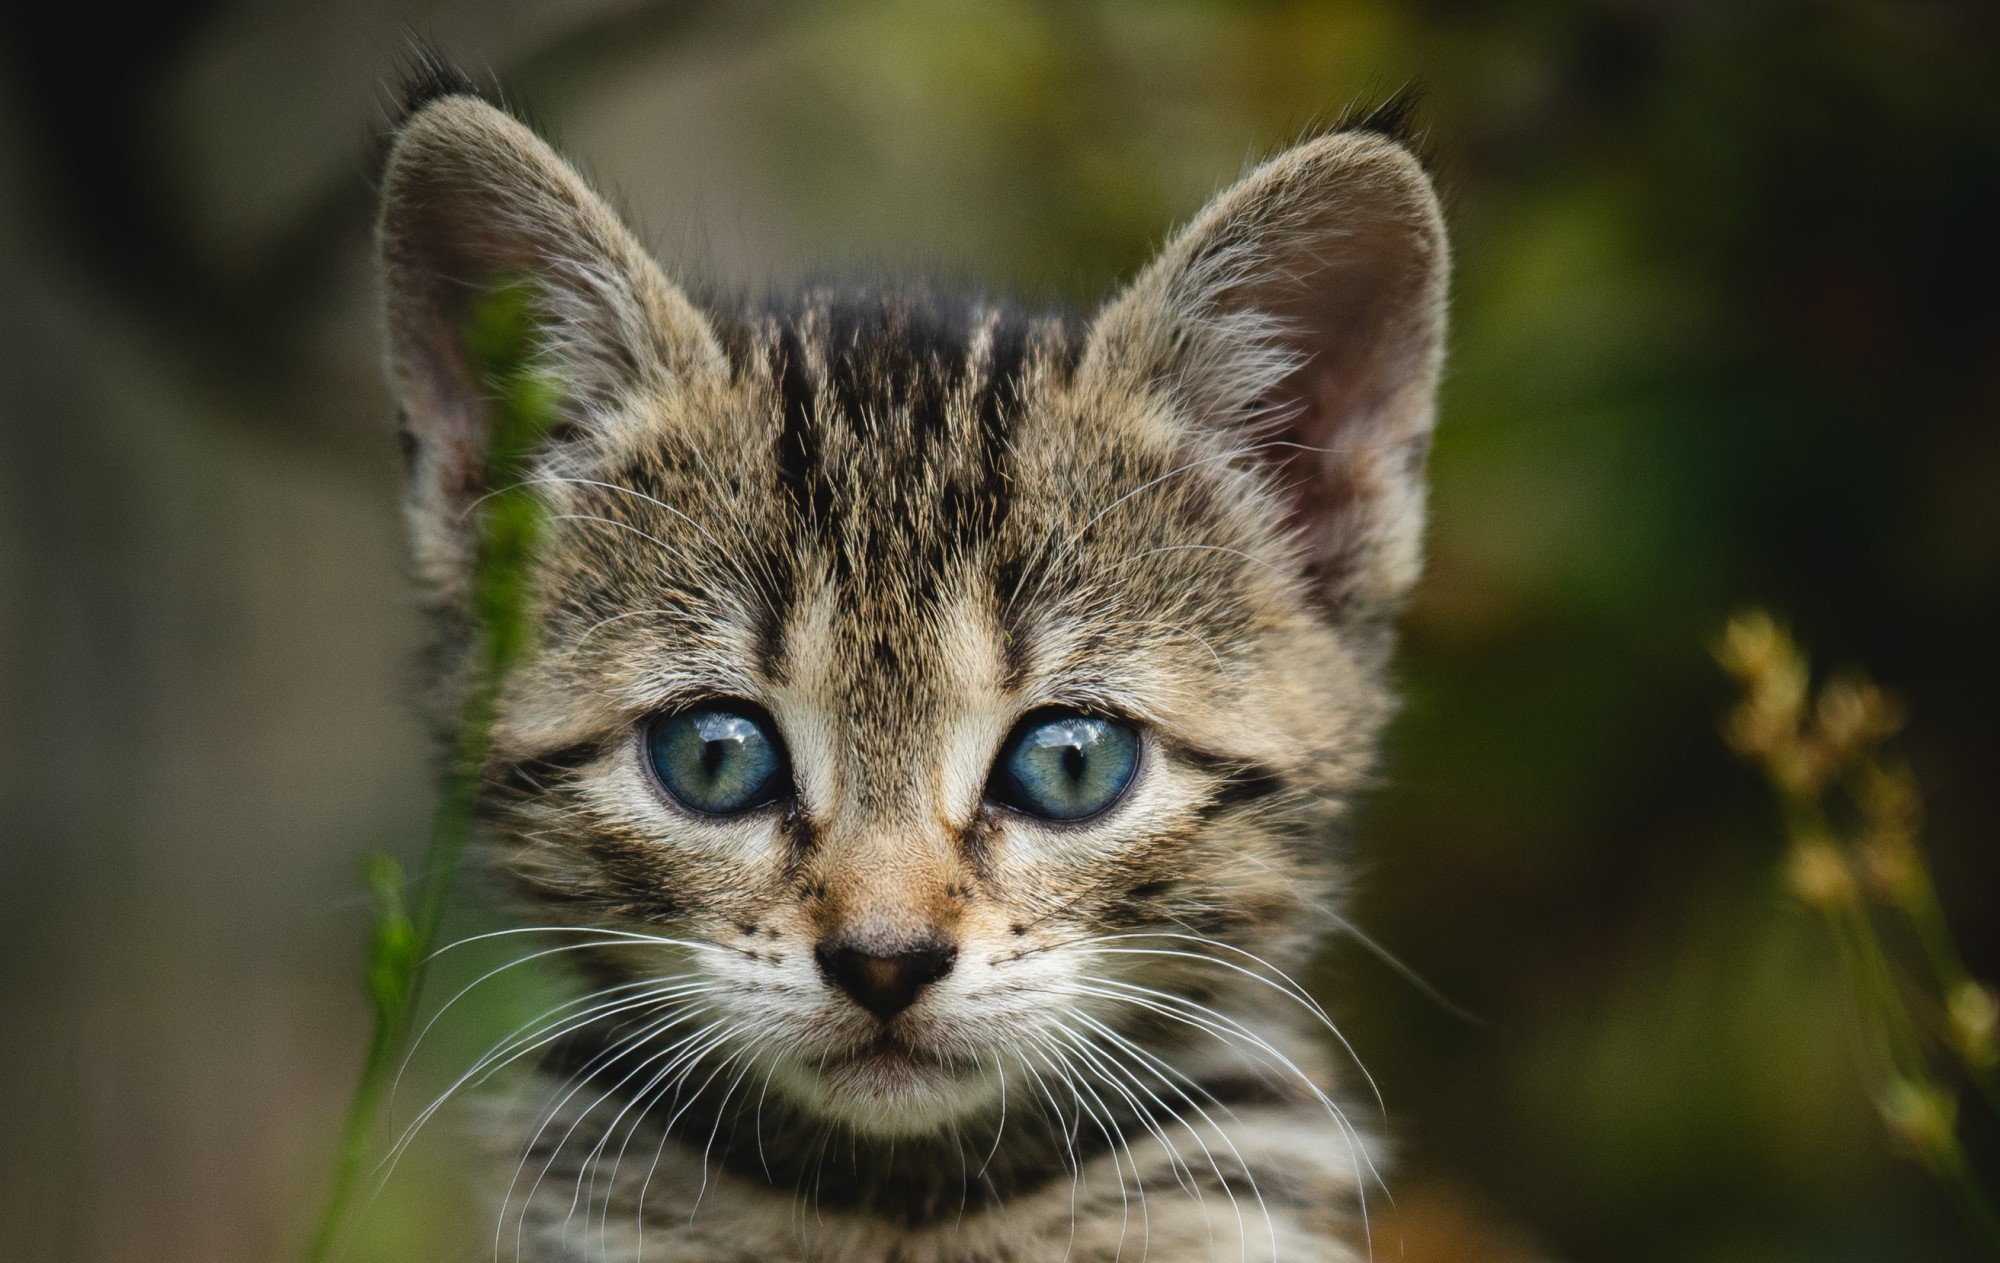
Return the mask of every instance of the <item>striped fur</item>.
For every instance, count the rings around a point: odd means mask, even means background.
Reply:
[[[585,981],[629,998],[646,979],[685,978],[679,1003],[605,1014],[550,1041],[532,1109],[496,1122],[503,1245],[535,1260],[632,1259],[664,1263],[1006,1263],[1344,1259],[1363,1245],[1375,1156],[1345,1116],[1329,1037],[1283,977],[1306,959],[1340,890],[1340,825],[1391,705],[1383,677],[1387,622],[1417,573],[1426,447],[1442,337],[1446,248],[1430,183],[1399,141],[1361,130],[1305,141],[1222,195],[1093,321],[907,291],[809,292],[770,307],[697,304],[669,281],[568,166],[514,119],[447,83],[403,122],[388,164],[381,235],[393,372],[414,442],[410,509],[419,571],[453,646],[462,643],[487,402],[462,341],[476,295],[505,279],[536,284],[544,366],[564,384],[564,418],[533,475],[551,520],[533,579],[540,639],[510,684],[488,777],[489,831],[535,925],[571,927]],[[796,799],[737,819],[698,818],[669,804],[645,772],[639,733],[649,717],[715,697],[751,699],[774,716],[792,753]],[[1145,734],[1138,781],[1114,810],[1079,825],[1040,824],[982,801],[995,749],[1020,715],[1053,703],[1120,717]],[[814,946],[834,933],[948,938],[958,965],[887,1025],[845,999],[815,969]]]

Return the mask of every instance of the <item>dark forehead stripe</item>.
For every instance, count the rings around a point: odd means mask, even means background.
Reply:
[[[983,436],[988,442],[997,444],[1020,396],[1021,385],[1031,348],[1031,329],[1027,320],[998,320],[991,329],[989,342],[983,361],[983,386],[978,395],[978,416]],[[1064,339],[1065,348],[1058,360],[1062,377],[1066,378],[1073,367],[1073,358],[1067,351],[1067,345],[1078,339]]]
[[[1008,440],[1025,402],[1027,381],[1038,374],[1058,383],[1073,373],[1082,345],[1080,325],[1066,317],[1028,314],[992,304],[899,291],[814,292],[717,320],[736,379],[761,382],[771,391],[776,423],[772,463],[793,523],[792,535],[765,559],[774,575],[771,607],[760,636],[767,668],[782,658],[782,624],[802,566],[823,566],[843,590],[887,567],[916,604],[952,581],[973,554],[998,537],[1009,510]],[[997,575],[1007,569],[1008,559],[987,555],[983,563]]]
[[[1043,366],[1059,379],[1069,376],[1081,352],[1080,326],[1066,315],[1028,314],[1003,305],[910,292],[818,292],[742,317],[724,341],[737,375],[764,374],[779,387],[783,413],[789,426],[845,426],[868,438],[914,440],[950,438],[947,410],[965,393],[980,427],[998,439],[1015,414],[1026,374]]]
[[[795,322],[781,325],[768,357],[780,401],[780,428],[775,450],[781,484],[792,499],[795,516],[802,521],[823,526],[833,515],[832,491],[822,459],[822,442],[816,427],[815,387],[810,374],[806,349]]]
[[[966,373],[967,331],[954,312],[933,313],[904,296],[883,295],[874,299],[823,304],[818,310],[816,324],[832,411],[849,424],[906,439],[936,439],[945,432],[950,394]]]

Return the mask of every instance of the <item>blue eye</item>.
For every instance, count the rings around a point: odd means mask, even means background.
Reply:
[[[738,814],[776,801],[788,791],[785,754],[769,717],[745,703],[724,703],[693,708],[657,719],[646,733],[646,754],[659,783],[676,801],[698,812],[719,815]]]
[[[988,791],[989,799],[1027,814],[1053,820],[1074,821],[1098,814],[1116,802],[1133,780],[1138,765],[1139,743],[1135,730],[1115,721],[1068,712],[1039,712],[1022,720],[1001,750]]]

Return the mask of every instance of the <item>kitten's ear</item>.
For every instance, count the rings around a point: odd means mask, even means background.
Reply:
[[[1425,495],[1423,466],[1432,427],[1445,323],[1448,247],[1437,197],[1417,158],[1393,139],[1369,132],[1338,132],[1300,144],[1263,165],[1212,201],[1096,321],[1081,371],[1108,387],[1153,390],[1198,426],[1213,427],[1223,443],[1243,449],[1280,487],[1313,575],[1337,617],[1375,618],[1393,612],[1420,572]]]
[[[466,564],[466,519],[482,493],[492,397],[469,338],[480,306],[511,285],[524,287],[530,303],[530,354],[560,387],[557,442],[598,428],[621,401],[699,374],[721,371],[722,353],[710,325],[653,262],[614,213],[550,147],[517,120],[473,95],[443,95],[413,112],[394,137],[384,177],[378,239],[386,302],[391,371],[412,449],[411,496],[420,567],[431,579],[449,583]]]

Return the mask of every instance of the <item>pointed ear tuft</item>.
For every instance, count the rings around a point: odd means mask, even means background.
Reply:
[[[1423,475],[1442,355],[1449,260],[1443,221],[1433,187],[1416,158],[1401,144],[1373,131],[1348,130],[1306,141],[1263,165],[1211,202],[1096,321],[1082,369],[1108,385],[1149,392],[1190,425],[1245,453],[1281,493],[1311,574],[1337,619],[1377,619],[1393,612],[1420,572],[1425,492]]]
[[[707,321],[660,271],[612,211],[554,151],[517,120],[473,95],[451,90],[421,106],[394,137],[385,172],[378,236],[393,383],[402,409],[411,459],[411,503],[420,572],[449,590],[469,567],[470,512],[484,491],[485,452],[493,418],[474,327],[484,305],[505,294],[527,294],[528,360],[558,388],[558,432],[585,438],[603,429],[624,403],[697,375],[721,371],[722,352]]]
[[[396,94],[396,108],[392,130],[399,131],[419,112],[432,103],[453,96],[485,98],[471,77],[422,39],[412,39],[408,57],[408,65]]]
[[[1375,104],[1350,109],[1327,133],[1373,134],[1393,142],[1414,153],[1419,152],[1418,135],[1415,124],[1417,110],[1423,95],[1423,85],[1413,80]]]

